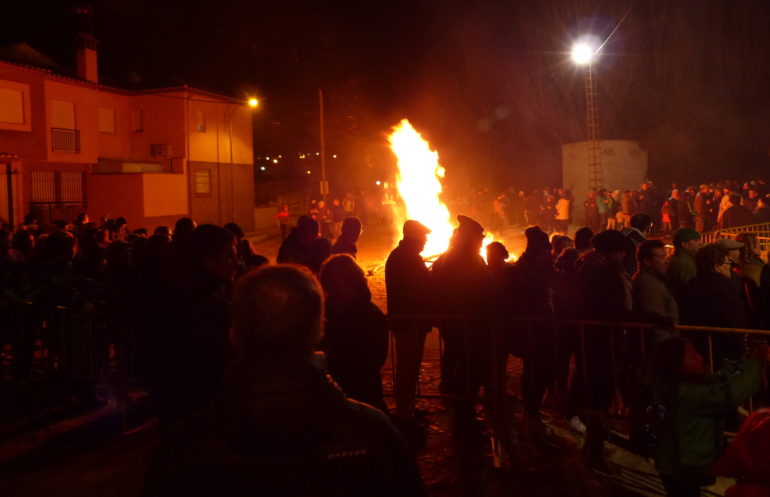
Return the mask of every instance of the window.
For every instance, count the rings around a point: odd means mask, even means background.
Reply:
[[[198,196],[211,196],[211,171],[208,169],[201,169],[193,172],[194,194]]]
[[[73,130],[75,129],[75,120],[74,103],[65,101],[53,100],[51,102],[51,127],[54,128]]]
[[[31,131],[30,116],[29,85],[24,84],[11,81],[0,80],[0,129],[18,131]]]
[[[205,113],[201,110],[195,110],[195,128],[197,132],[206,132]]]
[[[143,109],[134,109],[131,113],[131,132],[143,132]]]
[[[0,88],[0,122],[5,123],[20,124],[24,124],[24,100],[22,91]]]
[[[115,134],[115,112],[113,109],[109,108],[98,107],[98,131],[102,133]]]

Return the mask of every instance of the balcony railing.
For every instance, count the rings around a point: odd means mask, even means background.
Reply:
[[[80,150],[80,130],[59,128],[51,128],[52,136],[52,152],[78,153]]]

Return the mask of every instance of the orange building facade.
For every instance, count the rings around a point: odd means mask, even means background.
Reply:
[[[127,218],[130,228],[170,226],[181,216],[191,216],[198,224],[236,222],[246,231],[253,229],[254,215],[252,126],[251,110],[246,102],[185,86],[133,92],[97,83],[95,47],[78,52],[78,78],[62,76],[51,70],[0,60],[0,156],[10,157],[10,191],[6,169],[0,170],[0,220],[9,221],[9,210],[13,212],[13,223],[18,224],[28,212],[47,224],[60,219],[71,223],[79,213],[86,212],[93,219],[103,216]]]

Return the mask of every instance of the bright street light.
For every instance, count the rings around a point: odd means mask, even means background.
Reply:
[[[248,99],[248,105],[253,108],[256,108],[259,104],[258,98],[252,97]]]
[[[592,63],[596,57],[596,51],[593,47],[586,43],[581,42],[574,45],[571,51],[571,57],[574,63],[581,65],[587,65]]]

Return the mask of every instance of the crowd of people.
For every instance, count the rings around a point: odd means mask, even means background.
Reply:
[[[430,265],[420,256],[431,229],[412,219],[403,224],[403,238],[389,255],[385,267],[387,316],[373,303],[366,276],[355,260],[362,221],[349,215],[328,231],[311,215],[301,216],[283,241],[273,266],[254,252],[238,225],[197,225],[189,218],[181,218],[172,229],[130,230],[126,219],[91,221],[84,214],[73,224],[43,230],[31,216],[15,233],[0,231],[0,267],[5,301],[104,310],[133,324],[141,367],[139,374],[150,392],[166,437],[148,474],[144,495],[208,495],[248,490],[272,495],[310,492],[346,495],[425,495],[415,458],[400,433],[423,429],[425,414],[415,407],[415,397],[426,334],[438,327],[444,343],[440,388],[452,399],[454,426],[458,434],[479,433],[477,397],[497,394],[492,366],[504,363],[510,353],[523,361],[522,394],[527,423],[536,429],[544,396],[560,397],[561,412],[576,430],[585,432],[584,453],[589,465],[605,466],[604,443],[608,436],[608,412],[621,401],[630,411],[632,441],[649,445],[647,412],[654,405],[663,413],[656,428],[657,466],[669,496],[693,496],[717,474],[741,475],[740,463],[715,463],[724,449],[724,427],[738,428],[737,406],[759,390],[768,347],[740,333],[677,332],[676,324],[743,329],[770,329],[770,268],[761,257],[757,236],[751,232],[701,247],[699,231],[682,223],[673,235],[675,252],[668,256],[663,241],[651,238],[654,222],[649,213],[630,214],[623,230],[580,228],[572,238],[531,225],[524,232],[528,247],[514,264],[502,243],[492,243],[480,257],[485,228],[473,218],[460,215],[449,249]],[[562,324],[554,334],[536,323],[556,318],[597,322],[640,322],[649,328],[641,350],[632,331],[589,325],[581,344],[576,324]],[[383,398],[381,371],[387,357],[389,332],[395,343],[395,407],[391,413]],[[618,372],[610,358],[617,355],[624,367]],[[751,483],[768,486],[770,481],[755,476]]]

